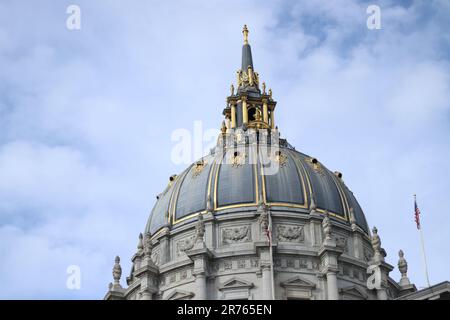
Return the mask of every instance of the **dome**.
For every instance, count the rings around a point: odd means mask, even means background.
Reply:
[[[242,66],[237,73],[237,90],[231,85],[231,95],[227,97],[227,105],[223,111],[225,118],[222,124],[222,132],[219,136],[216,147],[206,156],[192,164],[183,173],[170,177],[168,186],[158,197],[150,216],[145,231],[153,235],[164,227],[175,228],[194,219],[201,213],[211,212],[215,215],[231,214],[237,212],[248,212],[252,214],[260,203],[268,206],[273,211],[289,212],[307,215],[312,209],[320,213],[329,213],[330,217],[340,222],[350,224],[350,215],[357,225],[368,234],[367,222],[361,208],[352,193],[345,185],[339,172],[332,172],[316,159],[296,151],[285,139],[280,139],[274,118],[276,102],[272,97],[272,89],[267,90],[264,82],[260,84],[259,75],[254,69],[251,49],[248,43],[248,29],[244,27],[244,44],[242,50]],[[277,170],[271,170],[274,163]]]
[[[224,120],[214,148],[205,156],[191,164],[180,174],[170,176],[167,186],[158,196],[144,230],[145,234],[140,233],[136,252],[132,257],[132,265],[126,288],[121,287],[116,273],[106,299],[149,300],[195,299],[248,300],[261,299],[380,300],[397,297],[403,289],[387,276],[393,267],[384,262],[385,253],[375,227],[370,233],[363,211],[345,183],[340,172],[328,170],[318,159],[300,152],[280,136],[275,120],[276,101],[254,70],[247,29],[244,25],[243,34],[242,67],[238,70],[236,91],[232,84],[223,111]],[[375,268],[379,268],[380,278],[387,279],[375,291],[369,274],[375,275]]]
[[[350,209],[352,210],[357,224],[368,234],[368,227],[364,214],[353,194],[345,184],[339,172],[332,172],[316,159],[297,151],[286,142],[280,145],[277,155],[279,166],[275,173],[269,175],[265,171],[267,161],[261,154],[250,148],[245,162],[236,164],[235,157],[239,158],[233,148],[226,150],[221,154],[212,153],[190,165],[185,171],[178,175],[170,177],[169,183],[164,192],[157,196],[157,201],[151,213],[145,231],[154,234],[164,227],[174,228],[194,220],[199,213],[206,213],[208,209],[208,203],[214,215],[230,214],[238,212],[255,212],[256,208],[260,202],[264,203],[274,212],[279,211],[296,213],[300,215],[310,214],[311,202],[315,203],[318,213],[328,211],[330,217],[340,222],[349,224]]]

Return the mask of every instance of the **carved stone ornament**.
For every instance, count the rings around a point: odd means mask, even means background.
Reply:
[[[153,245],[152,244],[151,237],[150,233],[146,233],[145,235],[144,244],[144,255],[145,257],[150,258],[152,253],[152,249]]]
[[[347,245],[348,239],[345,237],[341,236],[337,236],[336,238],[335,236],[336,246],[344,250],[345,251],[347,251]]]
[[[269,215],[266,207],[262,201],[263,200],[260,200],[257,211],[260,215],[258,219],[260,225],[261,235],[264,239],[265,238],[267,237],[269,222]]]
[[[179,254],[183,253],[188,250],[192,249],[195,243],[195,236],[192,236],[178,241],[177,244],[177,250]]]
[[[137,252],[139,256],[141,253],[142,255],[144,246],[143,243],[143,235],[141,232],[139,235],[137,250],[138,248]]]
[[[381,248],[381,240],[377,232],[377,228],[375,227],[373,227],[372,232],[371,242],[373,250],[374,250],[374,255],[373,257],[374,261],[384,261],[384,253],[385,255],[384,249]]]
[[[404,253],[401,249],[399,252],[399,256],[398,267],[402,277],[406,277],[407,276],[407,272],[408,266],[406,259],[404,257]]]
[[[319,161],[315,158],[308,158],[307,164],[316,172],[321,175],[325,175],[325,172],[322,166]]]
[[[274,157],[274,161],[280,166],[278,167],[285,167],[287,163],[287,156],[283,153],[281,151],[277,151]]]
[[[195,242],[203,242],[204,238],[205,230],[205,225],[204,223],[202,214],[201,213],[198,215],[198,219],[196,225],[196,229]]]
[[[304,231],[303,226],[301,226],[277,225],[277,238],[279,241],[292,242],[299,242],[304,241]]]
[[[232,167],[236,167],[235,168],[239,167],[243,165],[245,161],[246,155],[245,153],[240,153],[236,152],[233,156],[231,160]]]
[[[113,277],[114,281],[115,284],[119,284],[120,279],[122,274],[122,269],[120,265],[120,257],[116,255],[115,262],[112,272]]]
[[[246,242],[250,240],[251,236],[250,232],[250,228],[247,226],[242,226],[240,227],[226,228],[222,229],[222,242],[225,244],[230,244],[235,243]]]
[[[203,170],[207,164],[207,161],[202,159],[203,160],[198,161],[194,166],[192,173],[192,177],[194,178],[200,175]]]
[[[329,215],[328,211],[325,211],[325,217],[323,218],[322,225],[323,230],[325,235],[325,239],[327,240],[331,240],[331,223],[329,217]]]

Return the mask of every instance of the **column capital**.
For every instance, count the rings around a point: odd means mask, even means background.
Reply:
[[[335,246],[331,246],[323,245],[322,246],[319,250],[318,254],[321,261],[321,266],[320,268],[322,272],[327,273],[332,272],[337,273],[338,271],[338,260],[342,253],[343,253],[343,249]]]
[[[196,248],[194,245],[193,249],[185,251],[186,255],[192,260],[203,259],[209,259],[213,257],[213,255],[211,251],[205,246],[200,247]]]

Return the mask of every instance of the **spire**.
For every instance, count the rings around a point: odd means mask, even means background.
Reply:
[[[254,70],[253,66],[251,48],[249,44],[248,43],[248,30],[246,25],[245,24],[242,32],[244,36],[244,42],[242,50],[242,66],[241,70],[246,71],[247,71],[249,66]]]
[[[249,44],[248,37],[249,30],[245,24],[242,31],[243,37],[242,55],[241,68],[236,72],[237,79],[236,85],[230,85],[230,96],[227,97],[227,105],[223,112],[226,120],[227,128],[227,133],[232,132],[236,129],[240,129],[247,130],[247,128],[264,129],[275,129],[274,110],[277,102],[272,99],[271,89],[266,93],[266,85],[264,82],[261,92],[259,75],[254,69],[251,48]]]
[[[243,33],[244,37],[244,44],[248,44],[248,32],[247,25],[244,25],[242,33]]]

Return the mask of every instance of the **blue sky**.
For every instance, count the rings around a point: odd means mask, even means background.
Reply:
[[[300,151],[318,158],[331,170],[338,170],[363,207],[370,226],[377,226],[389,263],[396,266],[398,249],[403,249],[409,265],[409,277],[419,288],[425,285],[418,233],[413,218],[413,194],[417,193],[424,231],[431,283],[449,280],[450,206],[450,70],[449,1],[443,1],[197,1],[42,1],[0,1],[0,283],[0,298],[24,298],[95,299],[103,297],[112,278],[111,271],[116,254],[122,256],[123,280],[129,272],[131,257],[157,195],[166,185],[169,176],[185,168],[171,161],[172,131],[182,128],[193,130],[195,120],[201,120],[204,128],[220,128],[224,101],[240,63],[243,23],[249,26],[255,69],[271,88],[278,103],[276,119],[282,135]],[[70,31],[66,27],[66,7],[75,3],[81,7],[81,30]],[[368,30],[366,8],[370,3],[381,6],[382,30]],[[67,290],[66,267],[79,264],[81,271],[81,290]],[[390,275],[399,280],[397,268]]]

